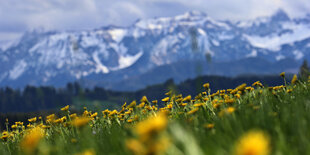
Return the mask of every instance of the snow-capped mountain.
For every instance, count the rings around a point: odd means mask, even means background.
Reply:
[[[78,80],[86,86],[102,85],[108,88],[122,90],[131,90],[141,88],[154,83],[173,78],[180,80],[195,76],[196,72],[188,67],[194,67],[201,62],[201,74],[217,74],[229,76],[250,73],[262,74],[275,73],[282,71],[295,71],[302,60],[310,60],[310,15],[303,18],[291,19],[284,11],[279,10],[274,15],[253,20],[236,22],[215,20],[201,12],[193,11],[177,16],[140,20],[128,27],[107,26],[93,30],[77,31],[67,31],[63,32],[36,30],[25,33],[20,39],[0,48],[0,86],[22,87],[26,85],[46,85],[63,86],[67,83]],[[177,72],[167,72],[167,68],[176,68]],[[135,79],[139,81],[141,85],[137,85]],[[189,70],[183,74],[181,70]],[[245,66],[243,62],[249,62]]]

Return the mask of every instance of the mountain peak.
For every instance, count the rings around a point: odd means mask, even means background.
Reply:
[[[278,9],[271,17],[271,20],[274,21],[286,21],[290,20],[290,19],[287,13],[282,9]]]

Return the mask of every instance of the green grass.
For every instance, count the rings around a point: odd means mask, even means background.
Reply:
[[[252,91],[245,91],[240,99],[236,99],[234,103],[230,104],[223,103],[220,107],[215,109],[209,101],[203,103],[206,104],[195,113],[188,116],[187,112],[194,108],[190,102],[185,108],[179,108],[175,101],[173,107],[169,115],[169,122],[166,128],[155,134],[157,136],[151,140],[156,141],[163,137],[169,139],[169,144],[162,154],[203,154],[218,155],[233,154],[234,149],[239,138],[250,130],[259,130],[264,132],[270,139],[271,154],[283,154],[287,155],[306,154],[310,154],[310,83],[302,82],[298,81],[296,85],[290,85],[285,88],[281,88],[276,91],[265,88],[258,88]],[[136,124],[157,112],[152,110],[144,114],[142,111],[145,108],[135,108],[134,112],[129,116],[126,115],[124,120],[109,118],[103,118],[101,112],[98,112],[98,117],[87,125],[81,128],[76,128],[71,126],[67,127],[60,125],[54,125],[49,129],[46,130],[47,135],[39,143],[34,154],[75,154],[90,150],[98,154],[133,154],[126,146],[126,141],[132,139],[141,140],[135,129]],[[16,134],[12,140],[4,141],[0,142],[0,154],[23,154],[23,150],[19,146],[24,134]],[[235,112],[221,116],[219,115],[226,107],[235,107]],[[132,123],[126,121],[135,115],[139,116],[138,120]],[[208,123],[214,124],[214,128],[208,129],[203,126]],[[292,89],[292,92],[287,93],[287,89]],[[215,98],[221,99],[218,94]],[[85,105],[79,102],[80,107]],[[73,138],[77,142],[72,142]]]

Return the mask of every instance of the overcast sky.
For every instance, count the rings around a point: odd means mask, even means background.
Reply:
[[[115,25],[126,26],[131,24],[138,19],[145,19],[155,17],[162,17],[179,15],[187,11],[194,10],[203,11],[215,19],[226,20],[226,19],[239,20],[252,19],[259,16],[266,16],[271,14],[280,8],[284,9],[291,17],[296,16],[301,16],[307,13],[307,10],[310,10],[310,0],[0,0],[0,41],[13,39],[19,36],[25,31],[40,27],[44,28],[48,30],[52,29],[59,30],[69,30],[92,29],[107,25]]]

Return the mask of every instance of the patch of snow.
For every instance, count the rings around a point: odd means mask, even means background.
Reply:
[[[145,35],[145,31],[144,31],[140,29],[137,28],[133,30],[132,35],[135,39],[136,39]]]
[[[140,52],[132,56],[133,55],[128,55],[120,56],[118,62],[119,64],[118,69],[123,69],[128,67],[134,64],[143,54],[143,53],[141,50]]]
[[[222,33],[218,35],[218,39],[221,40],[229,40],[234,38],[234,36],[233,35],[229,35],[224,33]]]
[[[181,39],[185,39],[185,35],[181,33],[178,33],[178,37]]]
[[[105,66],[103,65],[98,56],[98,53],[96,52],[94,52],[92,56],[94,61],[95,61],[96,65],[96,73],[102,72],[105,73],[109,73],[109,69]]]
[[[211,40],[213,45],[215,46],[219,46],[220,44],[218,41],[213,39],[214,40]]]
[[[206,17],[208,18],[206,20],[210,21],[212,24],[225,29],[228,30],[232,29],[231,28],[229,25],[224,22],[220,21],[217,21],[210,17]]]
[[[197,29],[200,34],[204,36],[206,36],[206,33],[203,29],[199,28]]]
[[[19,61],[19,62],[15,64],[14,68],[10,71],[9,76],[10,79],[13,80],[17,79],[18,77],[22,75],[22,74],[25,70],[27,66],[27,63],[23,60]]]
[[[114,41],[119,42],[122,40],[127,33],[127,30],[123,29],[111,29],[113,30],[109,30],[108,32],[111,36]]]
[[[5,51],[9,48],[13,46],[14,46],[18,45],[16,44],[21,40],[19,39],[15,40],[3,41],[0,41],[0,49],[3,51]]]
[[[247,28],[252,26],[253,24],[253,22],[249,21],[241,21],[237,23],[237,27],[242,28]]]
[[[257,51],[255,50],[251,50],[253,51],[245,56],[248,57],[256,57],[257,55]]]
[[[97,38],[94,36],[83,36],[81,44],[83,47],[95,46],[101,43],[98,38]]]
[[[280,54],[276,56],[276,60],[279,61],[285,58],[285,56],[281,54]]]
[[[268,49],[272,51],[278,51],[280,50],[282,45],[287,44],[288,44],[303,40],[310,37],[310,27],[306,25],[302,25],[286,23],[287,24],[283,24],[283,28],[288,28],[292,29],[293,32],[291,33],[286,33],[280,36],[279,36],[275,34],[268,36],[263,37],[259,36],[257,36],[243,35],[243,37],[247,39],[252,45],[256,47]]]
[[[295,54],[295,60],[299,60],[304,57],[304,55],[301,51],[295,50],[296,51],[293,51],[294,56]]]

